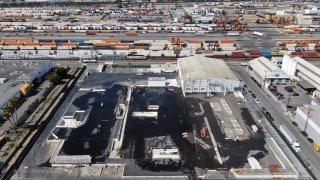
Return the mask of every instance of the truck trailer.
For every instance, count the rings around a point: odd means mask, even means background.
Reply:
[[[264,34],[260,32],[255,31],[254,30],[253,35],[261,36],[264,36]]]
[[[281,132],[286,138],[291,145],[293,149],[297,152],[300,152],[301,151],[299,143],[297,139],[289,129],[284,125],[280,125],[280,130]]]

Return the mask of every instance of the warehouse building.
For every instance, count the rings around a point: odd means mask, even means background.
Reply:
[[[186,57],[178,59],[177,63],[179,71],[179,75],[182,89],[184,95],[187,93],[199,93],[222,92],[225,94],[229,92],[241,91],[242,87],[242,84],[236,77],[230,69],[223,60],[209,58],[202,55],[196,55],[194,56]]]
[[[279,84],[284,83],[289,83],[290,77],[284,72],[278,66],[274,64],[268,59],[264,57],[260,57],[252,60],[248,62],[247,71],[250,76],[259,84],[263,87],[267,87],[271,85],[273,83]]]
[[[31,84],[36,81],[41,80],[41,78],[51,70],[53,66],[51,61],[43,60],[32,61],[8,60],[1,60],[0,63],[0,101],[0,109],[6,106],[7,103],[13,96],[20,97],[21,92],[25,86],[25,83]]]
[[[315,97],[320,97],[320,69],[316,66],[305,60],[299,57],[293,57],[286,55],[282,58],[277,60],[277,64],[281,64],[282,68],[283,71],[289,75],[292,79],[297,79],[298,81],[297,82],[299,86],[309,93],[310,93]],[[274,62],[275,64],[275,61],[271,61]]]
[[[313,139],[314,143],[316,144],[320,144],[320,118],[319,120],[320,114],[320,105],[309,105],[308,107],[302,106],[297,108],[295,119],[297,123],[299,128],[307,133],[309,138]]]

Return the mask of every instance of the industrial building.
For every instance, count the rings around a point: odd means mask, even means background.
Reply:
[[[13,96],[20,97],[21,93],[25,93],[25,89],[30,87],[25,85],[26,83],[31,85],[33,82],[38,81],[52,69],[53,65],[51,61],[43,60],[32,61],[8,60],[1,60],[0,63],[0,101],[0,109],[6,106],[7,103]]]
[[[177,63],[179,71],[179,75],[181,83],[182,90],[184,95],[187,93],[199,93],[222,92],[225,94],[229,92],[241,91],[242,87],[242,84],[236,77],[230,69],[223,60],[217,59],[208,58],[203,55],[196,55],[194,56],[186,57],[178,59]]]
[[[278,61],[272,61],[278,63],[276,64],[281,64],[282,70],[286,73],[293,79],[297,79],[297,81],[298,85],[306,91],[310,93],[312,93],[313,97],[319,97],[320,95],[320,69],[314,65],[303,59],[299,57],[293,57],[286,55],[283,58],[279,59],[276,60]]]
[[[320,118],[319,120],[320,114],[320,105],[310,105],[306,107],[306,106],[297,107],[297,109],[295,119],[297,123],[299,128],[307,133],[309,138],[313,139],[313,140],[315,144],[320,144]]]
[[[263,87],[267,87],[274,83],[278,84],[283,83],[289,83],[290,77],[282,70],[276,65],[274,64],[268,59],[264,57],[259,57],[248,62],[248,65],[247,70],[249,75],[258,83]]]

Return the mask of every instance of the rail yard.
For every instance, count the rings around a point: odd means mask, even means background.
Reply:
[[[320,178],[320,169],[318,165],[320,158],[320,123],[317,117],[320,113],[320,5],[317,1],[299,2],[194,2],[145,0],[97,1],[84,2],[72,1],[27,1],[21,2],[0,2],[0,88],[1,92],[0,99],[0,167],[2,179],[104,179],[108,178],[121,179],[314,179]]]

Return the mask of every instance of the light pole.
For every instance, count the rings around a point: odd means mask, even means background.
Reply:
[[[303,132],[306,132],[308,124],[308,122],[311,116],[310,115],[311,111],[311,107],[309,105],[308,109],[306,122],[304,128]]]

